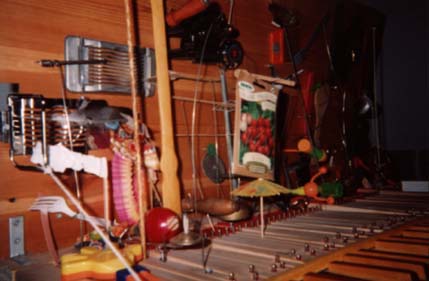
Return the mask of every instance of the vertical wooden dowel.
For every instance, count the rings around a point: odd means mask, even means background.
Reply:
[[[156,65],[157,87],[157,94],[159,102],[160,123],[161,135],[161,154],[160,167],[162,175],[162,188],[163,206],[172,210],[181,215],[180,185],[177,174],[178,164],[175,148],[172,120],[172,111],[170,81],[168,70],[167,45],[165,27],[165,20],[163,2],[162,0],[151,0],[152,17]]]
[[[138,107],[138,89],[136,68],[135,61],[136,63],[135,42],[135,34],[136,30],[134,25],[133,0],[124,0],[126,13],[127,37],[127,41],[129,57],[130,73],[131,83],[132,105],[134,128],[134,142],[136,151],[135,172],[137,179],[137,183],[139,214],[139,227],[141,239],[142,251],[143,257],[146,257],[145,219],[144,214],[147,209],[147,193],[143,187],[143,174],[141,171],[142,167],[141,150],[139,134],[139,111],[142,109]]]
[[[104,206],[104,216],[106,223],[105,227],[106,227],[107,231],[109,229],[111,225],[110,214],[110,198],[109,185],[108,178],[106,177],[104,178],[103,179],[103,188]]]
[[[264,229],[265,225],[264,218],[264,207],[263,198],[261,195],[260,200],[260,212],[261,228],[261,238],[264,238]]]

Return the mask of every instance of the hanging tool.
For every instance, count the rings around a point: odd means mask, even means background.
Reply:
[[[243,59],[243,50],[241,45],[236,39],[239,35],[239,31],[228,22],[218,3],[212,2],[207,5],[205,1],[195,0],[189,2],[180,9],[167,15],[171,23],[167,32],[169,37],[176,37],[181,39],[180,44],[180,48],[176,49],[170,50],[169,55],[171,59],[190,59],[195,63],[199,63],[200,58],[203,58],[203,63],[217,63],[228,69],[232,69],[238,67],[241,63]],[[202,57],[203,46],[205,50]]]

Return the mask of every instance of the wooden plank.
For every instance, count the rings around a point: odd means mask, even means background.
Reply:
[[[322,272],[318,273],[309,273],[304,276],[304,281],[361,281],[365,279],[353,278],[352,278],[348,276],[334,274],[326,272]]]
[[[426,264],[429,264],[429,257],[427,257],[419,255],[415,255],[403,253],[381,251],[372,249],[362,249],[357,252],[361,253],[367,256],[382,257],[399,259],[409,261],[422,262]]]
[[[328,265],[328,270],[333,273],[345,275],[352,277],[372,280],[383,281],[417,281],[418,279],[415,273],[411,271],[378,266],[366,265],[352,263],[346,262],[333,262]]]
[[[389,237],[395,240],[401,241],[405,241],[425,244],[429,244],[429,239],[414,237],[405,237],[402,235],[394,235]]]
[[[411,261],[406,261],[398,259],[388,258],[372,257],[360,254],[346,254],[342,260],[348,262],[360,264],[369,264],[377,266],[381,266],[400,269],[409,270],[415,272],[418,276],[420,280],[427,280],[426,269],[426,264],[421,262]]]
[[[342,211],[346,212],[365,213],[379,214],[396,215],[407,215],[407,211],[402,211],[390,209],[391,210],[379,210],[354,206],[333,205],[327,205],[323,207],[325,208],[323,209],[329,210]]]
[[[405,237],[409,237],[420,238],[429,239],[429,231],[423,231],[415,230],[409,229],[411,230],[406,229],[408,230],[404,230],[401,234]]]
[[[410,226],[406,229],[409,230],[413,230],[424,231],[429,232],[429,226],[417,225],[413,225],[411,226]]]
[[[413,254],[427,256],[429,255],[429,245],[420,243],[403,242],[395,240],[387,239],[380,239],[375,242],[375,249],[379,250],[383,250],[385,251],[402,253]]]

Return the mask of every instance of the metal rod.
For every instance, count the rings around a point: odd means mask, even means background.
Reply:
[[[197,98],[196,102],[201,103],[212,105],[215,105],[229,107],[233,108],[233,104],[230,103],[218,102],[208,100],[198,99]],[[178,96],[173,96],[172,98],[176,100],[192,102],[194,102],[194,100],[195,99],[186,97]]]
[[[373,95],[374,99],[373,114],[374,115],[373,122],[375,132],[376,150],[377,170],[381,167],[380,143],[379,128],[378,114],[377,103],[378,105],[377,98],[377,74],[376,53],[376,27],[372,27],[372,38],[373,60]]]
[[[42,59],[36,62],[41,65],[43,67],[57,67],[65,65],[79,65],[98,64],[106,64],[107,60],[103,59],[104,60],[76,60],[64,61],[54,60]]]
[[[199,137],[208,137],[225,136],[232,136],[232,134],[226,135],[228,134],[219,134],[221,133],[213,134],[208,133],[206,134],[200,134],[202,133],[196,134],[183,133],[179,133],[174,135],[177,137],[190,137],[194,136]]]
[[[231,125],[229,113],[225,108],[224,110],[224,114],[225,132],[225,136],[227,148],[228,157],[229,165],[229,173],[231,177],[232,172],[231,168],[233,163],[233,149],[231,133]],[[224,104],[227,104],[228,100],[227,93],[227,86],[226,81],[225,70],[221,68],[220,69],[221,91],[222,95],[222,99]],[[232,178],[231,181],[232,188],[234,189],[238,187],[238,181],[236,178]]]

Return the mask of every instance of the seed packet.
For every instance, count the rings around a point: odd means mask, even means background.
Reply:
[[[258,79],[259,75],[254,75],[245,71],[241,71],[237,73],[236,90],[235,118],[234,127],[234,141],[232,173],[248,177],[263,178],[272,180],[274,175],[275,128],[276,107],[279,89],[264,81]]]

